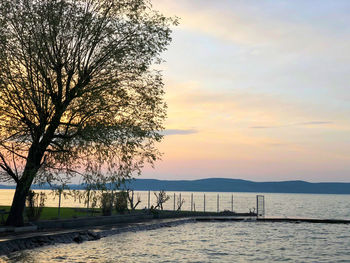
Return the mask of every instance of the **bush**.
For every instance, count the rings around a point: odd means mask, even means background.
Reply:
[[[114,197],[113,193],[111,193],[105,192],[107,193],[102,193],[101,199],[101,203],[102,213],[104,216],[110,216],[112,214],[112,210],[114,201]]]
[[[43,209],[45,205],[46,195],[46,194],[42,192],[38,193],[33,192],[35,191],[30,190],[27,196],[26,201],[26,214],[29,221],[35,221],[39,219]]]
[[[121,192],[117,192],[115,196],[116,196],[116,203],[115,207],[117,212],[120,213],[124,213],[128,208],[128,193],[125,191],[119,191]]]

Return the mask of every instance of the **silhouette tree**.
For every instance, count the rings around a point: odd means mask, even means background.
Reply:
[[[165,50],[171,39],[170,26],[177,24],[176,19],[168,18],[153,10],[151,4],[146,0],[0,0],[0,163],[2,179],[17,183],[7,225],[22,225],[25,200],[32,183],[68,179],[78,174],[95,178],[100,182],[124,179],[139,173],[146,161],[152,163],[160,157],[154,143],[161,141],[162,124],[166,114],[166,106],[163,100],[163,85],[160,72],[152,69],[152,65],[161,62],[160,53]]]
[[[156,197],[156,204],[155,209],[159,208],[159,209],[163,210],[163,204],[169,200],[170,199],[170,195],[169,197],[164,190],[160,190],[162,191],[159,191],[159,193],[154,192],[154,194]]]

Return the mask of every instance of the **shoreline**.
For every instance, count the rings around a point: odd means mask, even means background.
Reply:
[[[294,218],[260,218],[252,214],[217,213],[211,212],[206,213],[196,212],[183,212],[177,213],[166,211],[158,211],[161,213],[154,215],[147,214],[143,215],[123,215],[108,217],[96,217],[98,224],[93,219],[87,224],[81,223],[88,218],[78,218],[70,220],[59,220],[68,222],[75,221],[75,224],[66,224],[64,228],[47,228],[39,227],[39,230],[25,233],[3,233],[6,235],[0,236],[0,256],[5,256],[12,253],[24,250],[57,244],[80,243],[87,241],[91,241],[117,234],[129,232],[143,231],[176,226],[183,224],[201,222],[226,222],[230,221],[239,222],[274,223],[292,223],[296,224],[303,223],[350,224],[350,220],[332,219]],[[105,218],[114,220],[114,223],[106,223]],[[51,226],[55,225],[55,221],[51,221]],[[73,227],[79,225],[79,228]],[[36,225],[40,225],[39,221]]]
[[[159,211],[157,210],[155,214],[148,211],[144,213],[127,214],[110,216],[104,216],[86,217],[67,219],[39,221],[32,223],[36,228],[27,232],[20,232],[14,228],[9,228],[13,232],[5,232],[8,227],[3,227],[3,231],[0,234],[0,256],[27,249],[37,248],[43,246],[52,245],[56,243],[81,243],[85,241],[97,240],[104,237],[125,232],[147,230],[155,229],[163,227],[169,227],[185,223],[196,222],[195,217],[226,216],[243,217],[255,217],[257,214],[242,213],[222,212],[218,213],[214,212],[166,211]]]
[[[101,228],[89,229],[79,229],[68,231],[62,231],[49,233],[45,232],[39,232],[32,236],[15,238],[0,242],[0,256],[5,256],[12,253],[24,250],[57,244],[82,243],[86,241],[91,241],[110,236],[126,232],[131,232],[151,230],[166,227],[171,227],[187,223],[193,223],[197,221],[193,218],[186,218],[184,219],[156,219],[155,222],[131,223],[128,224],[122,223],[115,225],[109,225]]]

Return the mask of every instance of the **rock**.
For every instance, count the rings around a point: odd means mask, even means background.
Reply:
[[[0,251],[5,254],[7,254],[11,252],[11,251],[9,247],[9,246],[4,245],[0,245]]]
[[[7,243],[7,247],[10,252],[13,252],[18,250],[18,246],[16,246],[15,242],[11,242],[11,241]]]
[[[18,249],[16,250],[25,250],[26,248],[26,246],[23,240],[19,240],[17,243],[17,244]]]
[[[77,235],[73,238],[74,243],[75,242],[78,243],[82,243],[84,241],[81,235],[79,234]]]
[[[101,238],[101,235],[98,233],[96,233],[92,231],[88,231],[87,233],[90,238],[88,239],[91,240],[97,240]]]

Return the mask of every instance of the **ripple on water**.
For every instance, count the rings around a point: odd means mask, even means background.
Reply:
[[[1,258],[6,262],[40,263],[45,262],[126,262],[221,262],[321,262],[350,262],[350,236],[347,225],[314,224],[263,223],[229,222],[213,222],[207,223],[203,222],[183,225],[171,228],[165,228],[147,231],[124,233],[81,244],[64,244],[40,248],[29,251],[14,253],[6,257]]]

